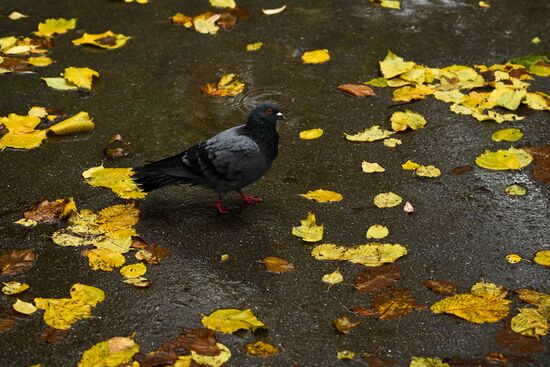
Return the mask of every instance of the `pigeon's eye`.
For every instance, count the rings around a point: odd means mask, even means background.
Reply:
[[[269,114],[272,114],[273,110],[272,112],[272,108],[267,108],[265,112]]]

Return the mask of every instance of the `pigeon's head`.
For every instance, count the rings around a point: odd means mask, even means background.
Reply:
[[[266,122],[270,124],[275,125],[278,120],[286,118],[280,110],[279,106],[273,103],[262,103],[255,107],[251,112],[248,119],[249,122]]]

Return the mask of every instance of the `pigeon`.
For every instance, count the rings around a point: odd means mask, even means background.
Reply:
[[[216,209],[221,214],[227,214],[230,210],[222,205],[223,196],[230,191],[237,191],[245,204],[252,205],[262,201],[260,197],[249,195],[243,191],[243,188],[263,177],[270,168],[278,153],[278,146],[279,136],[276,129],[277,121],[285,118],[279,107],[272,103],[261,103],[251,111],[246,124],[230,128],[214,136],[207,140],[196,144],[181,153],[171,157],[147,164],[141,167],[134,168],[133,180],[143,191],[148,192],[168,185],[179,184],[186,184],[202,186],[211,189],[217,194]]]

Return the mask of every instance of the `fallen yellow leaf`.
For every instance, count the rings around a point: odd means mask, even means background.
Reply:
[[[44,67],[49,65],[52,64],[53,60],[50,58],[46,56],[39,56],[37,57],[30,57],[27,61],[28,64],[39,67]]]
[[[256,317],[250,309],[243,310],[237,309],[218,309],[207,316],[203,316],[201,323],[207,328],[224,333],[233,333],[236,331],[241,329],[254,331],[259,328],[267,328],[265,324],[256,318]]]
[[[476,164],[481,167],[493,170],[516,170],[524,167],[530,164],[533,159],[529,153],[522,149],[517,149],[512,147],[506,150],[499,150],[496,152],[492,152],[488,150],[476,158]]]
[[[224,366],[226,362],[230,359],[231,355],[231,351],[224,345],[220,343],[216,343],[216,346],[219,348],[220,352],[218,355],[214,356],[201,355],[193,350],[191,350],[191,357],[193,361],[200,365],[214,367],[220,367]]]
[[[147,270],[147,267],[142,263],[137,263],[135,264],[127,265],[121,268],[120,270],[120,274],[124,276],[126,278],[137,278],[145,274]]]
[[[265,357],[280,353],[279,350],[274,346],[268,343],[262,341],[250,342],[252,343],[245,344],[244,349],[247,354],[253,356],[258,356]]]
[[[511,329],[515,332],[525,336],[537,338],[544,335],[548,334],[549,324],[545,316],[542,315],[537,309],[531,308],[519,308],[519,313],[511,319]]]
[[[486,282],[482,280],[482,281],[478,282],[472,286],[471,290],[471,294],[482,297],[491,298],[489,297],[500,298],[505,298],[508,292],[501,286],[490,282]]]
[[[526,194],[527,190],[523,187],[519,185],[515,184],[514,184],[506,187],[504,191],[505,191],[505,193],[511,196],[521,196]]]
[[[530,41],[534,44],[539,44],[541,41],[539,37],[535,37]]]
[[[317,129],[313,129],[301,131],[299,135],[301,139],[308,140],[315,139],[321,137],[323,134],[323,130],[319,128],[315,128]]]
[[[95,77],[99,77],[99,72],[89,68],[85,67],[81,68],[72,67],[65,68],[64,74],[64,78],[78,87],[84,88],[90,90],[92,85],[92,79],[95,75]]]
[[[541,265],[545,266],[550,267],[550,250],[541,250],[543,251],[538,251],[535,255],[534,261],[538,264]]]
[[[402,198],[398,195],[392,192],[386,192],[388,193],[383,193],[377,194],[374,198],[374,205],[378,207],[379,208],[389,208],[394,207],[398,205],[402,202]]]
[[[413,69],[417,65],[413,62],[405,62],[404,59],[394,54],[389,50],[387,54],[383,61],[379,62],[381,71],[385,79],[389,79],[409,71]]]
[[[138,344],[132,338],[126,337],[114,337],[96,344],[84,352],[80,361],[78,362],[77,367],[112,367],[122,365],[130,362],[135,354],[139,352],[140,348]]]
[[[437,313],[448,313],[453,314],[459,317],[475,323],[496,322],[502,319],[508,315],[510,301],[503,298],[493,297],[483,297],[470,294],[460,294],[445,298],[433,304],[431,307],[432,312]]]
[[[76,27],[76,17],[68,20],[63,18],[55,19],[50,18],[43,22],[39,23],[38,27],[38,31],[34,32],[37,36],[42,37],[50,37],[56,34],[63,34]]]
[[[548,307],[550,306],[550,295],[530,289],[520,289],[515,291],[519,296],[522,301],[535,305],[539,306]]]
[[[111,49],[115,49],[124,46],[131,37],[127,36],[123,34],[116,34],[111,31],[107,31],[99,34],[90,34],[86,33],[81,37],[72,41],[73,45],[91,45],[96,46],[102,48]]]
[[[385,170],[382,166],[377,163],[373,163],[365,161],[363,161],[362,164],[362,171],[366,173],[381,172],[385,172]]]
[[[237,6],[235,0],[209,0],[211,5],[214,7],[225,8],[234,8]]]
[[[434,89],[423,85],[416,85],[412,86],[404,86],[393,91],[392,98],[395,101],[408,102],[412,100],[423,99],[427,96],[434,93]]]
[[[378,224],[374,224],[368,228],[366,235],[366,237],[370,239],[371,238],[380,239],[386,237],[389,233],[389,229],[385,226]]]
[[[407,160],[406,162],[401,165],[404,170],[415,170],[421,167],[421,165],[417,163],[410,160]]]
[[[49,77],[45,78],[41,79],[44,80],[48,86],[54,89],[61,90],[74,90],[78,89],[78,87],[72,83],[61,77]]]
[[[131,178],[134,172],[131,168],[104,168],[102,165],[97,167],[93,167],[83,172],[82,175],[86,182],[92,186],[106,187],[111,189],[116,194],[120,197],[126,199],[135,199],[144,198],[146,195]]]
[[[187,28],[189,28],[193,26],[193,18],[182,13],[176,13],[175,15],[170,18],[172,22],[176,24],[180,24]]]
[[[28,16],[19,12],[15,11],[11,13],[10,14],[8,17],[9,19],[14,20],[18,20],[22,18],[28,17]]]
[[[246,47],[246,51],[250,52],[252,51],[256,51],[262,48],[264,44],[263,42],[255,42],[257,43],[247,44]]]
[[[9,132],[0,138],[0,151],[8,147],[10,148],[23,149],[33,149],[39,147],[42,142],[47,136],[47,130],[36,130],[29,132],[24,132],[20,133],[16,132]]]
[[[441,171],[436,167],[432,165],[427,165],[429,166],[422,166],[416,169],[415,173],[419,176],[433,178],[438,177],[441,175]]]
[[[12,281],[8,282],[3,282],[4,286],[2,288],[2,292],[7,295],[12,295],[20,293],[28,289],[29,289],[29,285],[25,283],[21,283],[16,281]]]
[[[305,194],[299,194],[304,198],[322,203],[331,202],[337,202],[342,200],[343,196],[339,193],[333,191],[321,189],[318,189],[313,191],[309,191]]]
[[[523,134],[521,130],[516,128],[509,128],[505,129],[499,130],[494,133],[493,133],[491,137],[493,141],[498,141],[496,142],[503,141],[513,142],[522,138]]]
[[[337,284],[342,282],[344,280],[343,276],[340,272],[338,268],[332,273],[326,274],[322,276],[322,281],[331,285]]]
[[[422,116],[418,114],[408,110],[404,111],[398,111],[392,114],[391,119],[391,126],[394,131],[405,131],[409,126],[412,130],[416,130],[424,127],[427,123],[426,119]]]
[[[219,28],[215,23],[216,20],[219,19],[219,15],[215,15],[211,18],[205,19],[199,16],[195,17],[193,20],[193,25],[196,31],[203,34],[212,34],[212,35],[216,34],[219,29]]]
[[[311,255],[318,260],[348,261],[366,266],[379,266],[385,263],[390,263],[407,254],[407,250],[404,246],[397,244],[384,244],[375,242],[370,244],[359,245],[348,248],[333,244],[324,244],[315,246],[311,251]]]
[[[396,132],[384,130],[378,125],[374,125],[366,129],[362,132],[352,135],[345,133],[344,134],[347,140],[353,141],[364,142],[371,142],[388,138],[388,137]]]
[[[306,51],[302,56],[302,60],[304,64],[315,64],[324,63],[328,61],[329,61],[330,57],[329,51],[326,49],[318,49],[320,50]]]
[[[22,301],[18,299],[17,299],[15,303],[12,306],[14,310],[22,314],[29,315],[35,312],[38,309],[31,303]]]
[[[316,242],[321,240],[323,236],[323,232],[324,228],[322,224],[319,227],[316,223],[316,219],[314,214],[309,213],[306,219],[300,221],[301,225],[297,227],[292,227],[292,234],[298,237],[302,238],[303,241],[310,242]]]
[[[83,132],[89,131],[94,129],[95,125],[92,120],[89,116],[87,112],[82,111],[77,114],[52,126],[48,129],[57,135],[66,135]]]
[[[514,264],[519,262],[523,259],[522,258],[520,255],[516,254],[508,254],[507,256],[506,254],[506,259],[509,263]]]
[[[90,267],[94,270],[111,271],[121,266],[125,263],[125,258],[120,252],[116,252],[109,249],[103,248],[95,248],[97,249],[88,250],[83,253],[88,259]]]
[[[479,1],[478,4],[481,7],[485,8],[489,8],[490,6],[490,4],[484,1]]]
[[[126,278],[122,281],[125,283],[133,285],[137,287],[148,287],[150,284],[149,280],[144,277],[138,276],[140,277],[130,278]]]
[[[353,352],[348,350],[344,350],[342,351],[338,351],[337,354],[337,358],[340,360],[350,360],[355,358],[356,354],[356,353]]]
[[[397,146],[402,144],[402,142],[400,139],[392,138],[387,138],[383,140],[383,144],[388,147],[393,148]]]
[[[209,83],[203,86],[202,89],[203,92],[209,95],[218,96],[235,96],[241,93],[245,89],[245,84],[239,81],[237,74],[233,73],[223,75],[217,83]]]
[[[444,362],[439,358],[433,358],[419,357],[413,356],[410,364],[409,367],[450,367],[452,366]]]

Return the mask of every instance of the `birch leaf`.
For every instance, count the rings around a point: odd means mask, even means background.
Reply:
[[[333,191],[321,189],[318,189],[313,191],[309,191],[305,194],[301,194],[299,195],[307,199],[322,203],[331,202],[337,202],[343,200],[343,196],[339,193]]]
[[[236,331],[241,329],[254,331],[259,328],[267,328],[265,324],[258,319],[256,317],[250,309],[243,310],[237,309],[218,309],[207,316],[203,316],[201,323],[207,328],[224,333],[233,333]]]

